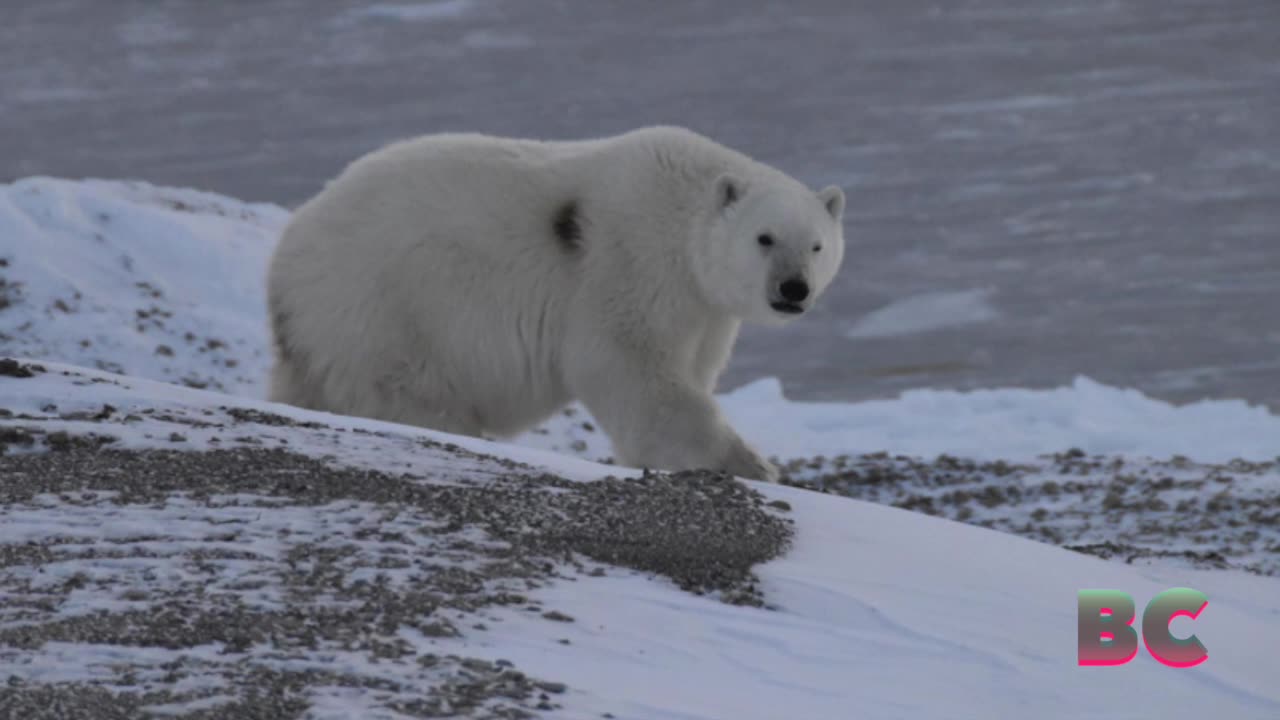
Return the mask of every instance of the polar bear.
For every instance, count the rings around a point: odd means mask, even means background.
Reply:
[[[652,126],[609,138],[552,142],[463,134],[428,135],[392,144],[358,159],[294,213],[272,258],[267,281],[275,355],[270,399],[303,407],[404,423],[467,436],[511,437],[544,420],[575,399],[583,403],[611,439],[619,462],[640,468],[722,470],[744,478],[775,480],[778,472],[728,425],[712,395],[743,321],[780,324],[806,312],[835,276],[843,258],[843,191],[834,185],[816,192],[775,169],[684,128]]]

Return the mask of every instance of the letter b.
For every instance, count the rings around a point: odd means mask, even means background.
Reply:
[[[1122,665],[1132,660],[1137,655],[1139,640],[1137,634],[1132,625],[1135,619],[1135,605],[1131,595],[1117,590],[1095,589],[1078,591],[1078,664],[1082,666],[1107,666]]]

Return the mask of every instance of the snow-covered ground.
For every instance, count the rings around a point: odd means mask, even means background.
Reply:
[[[31,179],[0,186],[0,348],[9,355],[52,358],[99,369],[242,394],[257,395],[268,365],[262,316],[267,258],[289,214],[278,207],[245,203],[198,191],[156,188],[144,183]]]
[[[474,690],[473,717],[494,717],[519,708],[557,718],[732,718],[1176,717],[1273,718],[1280,710],[1269,654],[1280,645],[1280,578],[1280,418],[1240,401],[1175,406],[1083,378],[1057,390],[912,391],[892,400],[848,404],[791,402],[770,379],[726,392],[720,400],[737,428],[787,467],[787,481],[874,501],[866,503],[794,487],[749,484],[794,533],[782,555],[756,557],[749,584],[766,607],[726,603],[723,593],[690,594],[679,572],[604,558],[594,546],[555,556],[550,566],[482,577],[431,614],[445,629],[410,617],[449,563],[416,563],[417,552],[472,570],[494,566],[500,549],[518,541],[474,508],[445,518],[414,494],[485,489],[572,517],[577,495],[606,475],[635,478],[632,470],[594,463],[612,452],[586,412],[576,407],[509,445],[271,405],[261,399],[268,356],[263,303],[264,265],[286,211],[209,194],[130,183],[33,178],[0,188],[0,354],[44,367],[0,373],[0,492],[0,594],[0,676],[18,678],[0,693],[0,711],[38,704],[51,683],[98,683],[116,693],[109,702],[87,685],[75,685],[78,701],[186,708],[237,701],[308,703],[317,717],[411,716],[434,702],[460,709]],[[1075,592],[1095,587],[1124,589],[1143,607],[1156,591],[1191,586],[1210,595],[1210,607],[1199,620],[1174,622],[1175,634],[1197,633],[1211,660],[1189,671],[1168,669],[1143,653],[1126,668],[1076,668]],[[162,451],[209,450],[207,491],[193,468]],[[231,492],[236,462],[275,475]],[[112,475],[111,457],[136,466],[159,490]],[[272,630],[229,636],[210,618]],[[367,475],[327,477],[320,468],[347,468]],[[373,606],[375,616],[325,614]],[[328,621],[352,636],[313,630]],[[1101,560],[1061,546],[1118,557]]]
[[[785,487],[751,484],[795,529],[789,550],[754,570],[766,607],[741,606],[681,591],[666,578],[580,558],[541,576],[490,576],[464,601],[425,611],[436,625],[384,608],[344,642],[319,630],[305,643],[282,617],[323,618],[325,610],[401,607],[455,559],[463,568],[474,558],[406,503],[331,494],[325,502],[297,500],[286,485],[259,487],[246,474],[237,493],[209,460],[207,484],[149,491],[145,482],[123,491],[92,483],[22,496],[35,472],[9,456],[0,467],[26,469],[0,510],[0,541],[9,558],[1,587],[8,609],[0,618],[0,674],[16,678],[14,694],[55,683],[93,683],[116,692],[159,693],[153,703],[177,711],[245,700],[252,691],[270,694],[277,672],[292,678],[284,700],[309,703],[315,717],[413,717],[388,710],[448,697],[464,709],[457,686],[471,683],[482,702],[468,716],[545,703],[550,717],[662,720],[775,718],[1201,717],[1272,718],[1280,711],[1280,694],[1269,657],[1280,640],[1280,580],[1237,573],[1125,566],[999,533],[897,509]],[[329,458],[329,464],[406,473],[399,482],[464,487],[478,478],[497,494],[503,474],[542,471],[576,483],[631,473],[556,455],[370,421],[342,418],[49,363],[28,378],[0,377],[0,395],[14,416],[0,420],[0,430],[27,428],[34,448],[49,443],[51,457],[80,453],[75,437],[114,438],[89,457],[120,449],[255,451],[278,448]],[[1075,663],[1075,594],[1082,588],[1123,588],[1142,606],[1156,593],[1175,585],[1196,587],[1210,595],[1210,608],[1194,623],[1175,621],[1175,634],[1196,633],[1211,659],[1193,670],[1173,670],[1143,654],[1125,668],[1078,668]],[[204,612],[246,624],[242,636],[203,627]],[[499,680],[507,668],[533,679],[531,700]],[[302,467],[298,485],[323,485],[314,468]],[[467,527],[472,543],[499,543],[480,527]],[[371,582],[387,585],[376,601],[356,592]],[[519,591],[519,603],[491,599]],[[366,486],[394,480],[365,476]]]

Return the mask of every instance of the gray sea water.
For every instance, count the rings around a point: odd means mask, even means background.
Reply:
[[[837,182],[848,192],[846,265],[819,309],[786,329],[748,329],[725,379],[726,388],[762,375],[780,376],[792,398],[826,399],[882,398],[913,387],[1059,386],[1080,374],[1173,401],[1236,397],[1280,408],[1280,2],[1269,0],[826,0],[816,2],[531,0],[352,1],[7,0],[0,9],[0,180],[39,175],[135,178],[294,206],[350,160],[392,139],[454,129],[554,139],[607,135],[655,122],[685,125],[780,167],[815,187]]]

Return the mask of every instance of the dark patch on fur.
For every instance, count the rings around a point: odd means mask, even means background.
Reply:
[[[554,236],[561,248],[568,252],[576,252],[582,249],[583,234],[578,203],[571,200],[562,205],[554,214],[552,227]]]
[[[310,384],[303,380],[309,373],[309,358],[305,348],[300,347],[293,333],[293,315],[272,301],[271,313],[276,367],[272,370],[270,395],[273,400],[280,400],[296,406],[317,410],[326,410],[315,397],[316,388],[303,387]],[[284,386],[278,386],[277,382],[283,382]]]
[[[290,328],[291,320],[290,313],[276,306],[272,313],[274,341],[278,362],[287,364],[293,368],[295,372],[302,372],[305,365],[304,353],[297,347]]]
[[[739,193],[738,189],[733,181],[727,181],[723,188],[722,206],[726,208],[738,201]]]
[[[288,314],[282,310],[275,309],[272,313],[274,339],[277,352],[280,359],[290,359],[291,353],[287,339]]]

